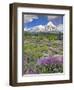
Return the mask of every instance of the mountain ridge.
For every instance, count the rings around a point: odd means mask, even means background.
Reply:
[[[24,31],[31,32],[63,32],[63,25],[61,24],[57,25],[57,26],[52,23],[54,22],[49,21],[51,22],[49,22],[45,25],[38,25],[31,28],[26,29],[28,28],[24,28]]]

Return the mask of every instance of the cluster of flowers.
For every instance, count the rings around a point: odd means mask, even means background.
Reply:
[[[44,57],[37,60],[37,64],[39,65],[43,65],[54,64],[63,64],[63,56],[61,55],[53,55],[55,56]]]
[[[47,74],[49,72],[53,73],[51,72],[61,72],[63,63],[63,56],[61,55],[55,55],[53,56],[45,57],[38,59],[36,64],[34,65],[38,67],[35,67],[35,68],[31,66],[32,67],[28,66],[30,67],[27,67],[27,69],[25,69],[24,73],[27,74],[34,74],[43,73],[43,71],[42,73],[44,66],[47,71],[46,67],[47,69],[47,67],[51,69],[52,67],[53,69],[49,71],[48,69]],[[50,65],[51,65],[51,66],[50,67]],[[57,68],[57,66],[58,66],[58,67]],[[41,69],[40,70],[40,68],[41,68]],[[58,71],[55,71],[56,70]]]

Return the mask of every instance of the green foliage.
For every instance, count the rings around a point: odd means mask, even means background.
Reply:
[[[50,64],[52,65],[48,64],[50,65],[44,65],[38,66],[37,65],[36,70],[40,72],[38,73],[59,73],[57,72],[62,73],[63,71],[63,65],[61,64]]]
[[[62,42],[63,41],[58,39],[58,35],[56,34],[42,33],[35,33],[37,34],[25,32],[24,35],[24,56],[26,56],[27,62],[24,66],[24,72],[27,73],[29,73],[25,70],[33,69],[38,73],[52,73],[63,72],[63,66],[61,65],[45,65],[47,66],[41,65],[37,65],[36,63],[39,58],[51,55],[55,55],[56,53],[54,51],[56,47],[57,54],[63,55],[63,49],[60,48],[63,46],[62,43],[60,44],[55,42]],[[51,46],[53,49],[52,51],[50,48]]]
[[[52,40],[57,40],[57,35],[52,34],[51,33],[48,37],[49,40],[54,41]]]

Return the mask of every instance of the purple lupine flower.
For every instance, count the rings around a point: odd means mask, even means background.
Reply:
[[[29,74],[33,74],[35,72],[31,69],[29,69]]]
[[[61,55],[53,55],[55,56],[51,56],[38,59],[37,63],[38,65],[43,64],[41,65],[53,64],[62,64],[63,62],[63,56]]]
[[[36,72],[32,69],[30,68],[26,70],[25,73],[28,74],[35,74]]]
[[[62,64],[63,62],[63,56],[61,55],[54,55],[52,58],[52,64]]]
[[[38,65],[43,64],[43,65],[46,64],[51,64],[51,60],[52,56],[51,55],[49,59],[49,57],[45,57],[38,59],[37,63]]]

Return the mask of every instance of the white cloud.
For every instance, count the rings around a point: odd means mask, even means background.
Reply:
[[[59,24],[57,27],[58,32],[59,31],[63,31],[63,24]]]
[[[32,19],[38,19],[38,16],[36,15],[30,15],[26,14],[25,16],[24,14],[24,23],[31,22],[34,20]]]
[[[26,28],[24,28],[24,31],[28,31],[28,29]]]
[[[60,16],[55,16],[49,15],[48,18],[48,20],[51,20],[59,17]]]
[[[29,28],[29,31],[32,32],[41,32],[45,30],[45,26],[41,25],[36,25],[38,26],[35,26],[31,28]]]

